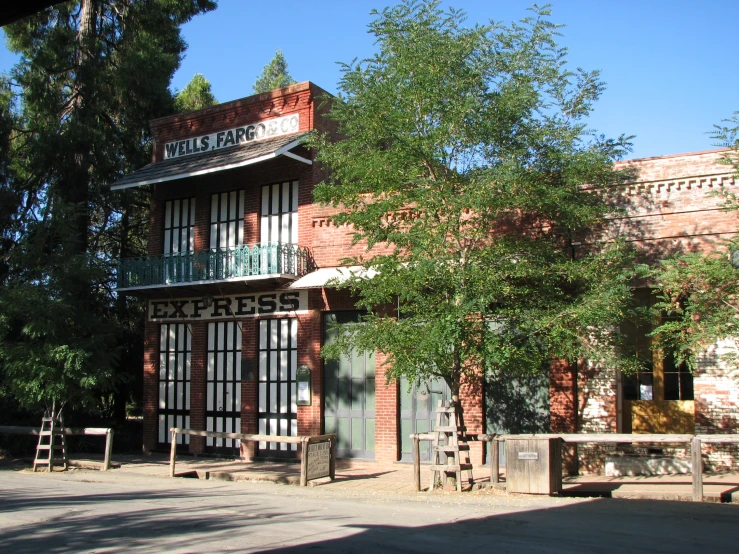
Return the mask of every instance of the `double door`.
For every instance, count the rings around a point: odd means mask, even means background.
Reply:
[[[371,352],[352,351],[351,355],[342,355],[338,359],[326,361],[324,367],[324,425],[326,433],[335,433],[337,437],[337,456],[372,459],[375,453],[375,355]],[[324,315],[324,344],[330,344],[341,331],[343,326],[357,325],[358,312],[338,312]]]

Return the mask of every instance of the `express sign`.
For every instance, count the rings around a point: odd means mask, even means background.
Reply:
[[[307,309],[307,295],[305,291],[280,291],[276,292],[232,296],[199,298],[195,299],[177,299],[153,300],[149,302],[148,318],[152,321],[199,320],[222,318],[241,318],[274,315],[293,315],[297,313],[305,313]]]
[[[172,159],[194,154],[238,145],[250,142],[273,138],[297,132],[299,128],[299,114],[294,114],[249,125],[207,135],[189,138],[185,140],[176,141],[165,144],[165,159]]]

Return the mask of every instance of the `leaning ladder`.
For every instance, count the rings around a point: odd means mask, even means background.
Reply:
[[[470,487],[474,484],[468,444],[466,440],[466,430],[462,414],[458,412],[456,402],[447,402],[445,407],[440,400],[436,412],[436,426],[432,432],[435,436],[432,443],[432,455],[431,476],[429,491],[433,491],[438,482],[453,474],[456,479],[457,491],[462,492],[462,472],[467,470]]]
[[[35,472],[38,466],[47,466],[47,471],[52,472],[55,465],[62,465],[66,471],[68,463],[63,418],[61,412],[57,415],[50,415],[47,411],[42,419],[42,424],[40,429],[36,453],[33,465],[33,471]]]

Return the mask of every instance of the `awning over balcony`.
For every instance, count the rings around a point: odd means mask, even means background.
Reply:
[[[352,266],[348,267],[336,267],[322,268],[307,274],[293,282],[286,288],[291,289],[301,289],[320,288],[337,284],[341,284],[349,280],[352,276],[356,276],[364,278],[371,278],[377,273],[373,270],[367,270],[360,266]]]
[[[204,153],[155,162],[145,166],[111,184],[111,189],[116,190],[163,182],[232,169],[249,165],[272,159],[283,155],[311,165],[312,161],[290,151],[303,142],[307,133],[279,137],[269,140],[250,142],[242,146],[218,149]]]

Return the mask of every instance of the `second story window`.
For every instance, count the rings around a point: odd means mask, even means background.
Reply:
[[[244,228],[244,190],[213,194],[211,202],[211,216],[210,249],[223,249],[235,247],[243,244]]]
[[[163,251],[165,255],[192,252],[194,248],[195,206],[195,198],[187,198],[167,201],[165,205],[164,236],[164,246]]]
[[[291,181],[262,187],[262,195],[260,229],[261,240],[262,244],[272,244],[276,243],[291,244],[298,244],[298,181]]]

